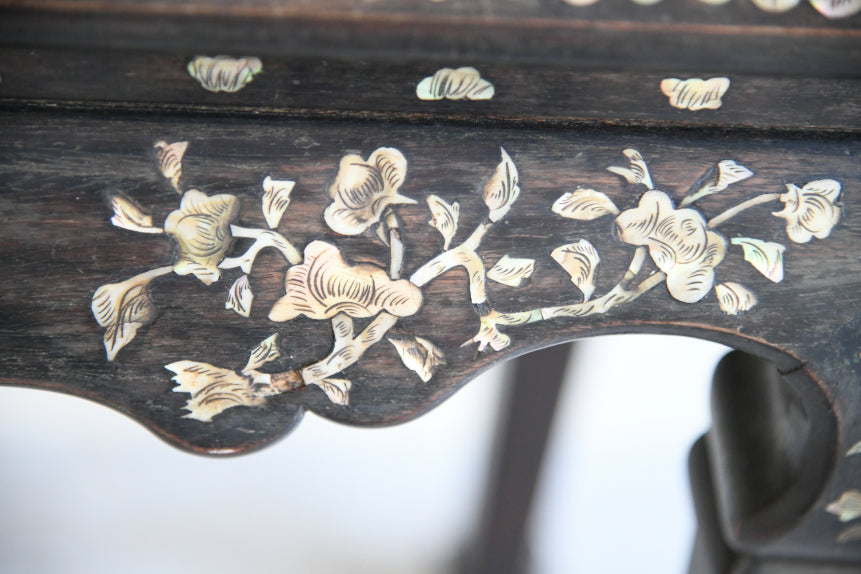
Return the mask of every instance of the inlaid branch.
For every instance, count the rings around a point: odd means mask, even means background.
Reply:
[[[229,269],[238,267],[246,274],[250,273],[254,262],[259,252],[264,248],[271,247],[280,252],[288,262],[294,265],[301,263],[302,257],[298,250],[284,237],[275,231],[240,227],[232,224],[230,228],[233,237],[248,238],[256,239],[244,254],[238,257],[226,258],[217,266],[221,269]]]
[[[708,221],[708,226],[713,229],[728,221],[742,212],[752,207],[778,200],[782,195],[778,193],[763,194],[743,202],[726,210]]]
[[[332,402],[343,405],[349,404],[349,393],[352,383],[345,379],[331,378],[358,361],[366,350],[381,340],[396,323],[398,318],[386,312],[382,312],[374,318],[358,336],[354,335],[353,322],[351,318],[342,312],[331,319],[334,336],[334,346],[326,357],[302,368],[293,370],[264,375],[278,393],[294,391],[310,385],[315,385],[321,388]]]
[[[467,272],[469,281],[470,296],[472,304],[481,304],[487,302],[486,289],[486,275],[484,263],[476,251],[483,237],[494,226],[492,222],[488,221],[479,225],[466,241],[454,248],[448,250],[429,261],[421,267],[410,277],[410,281],[417,286],[421,287],[448,271],[458,266],[463,266]]]
[[[348,316],[341,314],[332,319],[335,341],[332,351],[323,359],[301,369],[300,373],[305,384],[312,384],[340,373],[344,369],[358,361],[366,350],[381,340],[386,333],[397,323],[398,318],[386,312],[382,312],[376,317],[371,322],[358,336],[354,336],[352,320]]]

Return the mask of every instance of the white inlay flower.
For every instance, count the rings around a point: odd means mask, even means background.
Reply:
[[[205,284],[212,284],[220,278],[220,272],[218,267],[229,247],[231,239],[230,224],[238,215],[240,206],[236,196],[224,194],[209,196],[197,190],[189,190],[183,196],[179,209],[169,214],[164,225],[164,232],[176,240],[178,247],[178,256],[173,271],[179,275],[193,274]]]
[[[340,313],[356,318],[372,317],[381,311],[385,311],[397,317],[404,317],[416,314],[423,300],[421,290],[407,280],[392,280],[385,271],[373,265],[367,264],[348,265],[337,247],[319,240],[312,242],[305,247],[303,264],[289,268],[286,277],[286,294],[275,303],[268,317],[274,321],[287,321],[299,315],[304,315],[313,319],[329,319]]]
[[[821,239],[828,237],[832,229],[839,221],[842,209],[837,202],[841,192],[841,184],[834,180],[827,179],[814,181],[806,184],[801,188],[793,184],[787,184],[788,192],[781,195],[780,199],[785,205],[783,210],[772,215],[786,219],[786,230],[791,240],[797,243],[807,243],[814,237]]]
[[[616,219],[616,231],[619,238],[626,243],[638,246],[647,246],[652,259],[661,271],[667,274],[667,287],[672,296],[681,302],[694,303],[703,298],[712,287],[714,279],[714,267],[723,260],[726,250],[726,242],[722,236],[710,230],[700,213],[692,209],[675,209],[671,200],[663,191],[653,190],[645,193],[640,200],[638,207],[624,211]]]
[[[179,181],[182,176],[182,160],[189,144],[183,141],[169,144],[161,139],[154,144],[154,148],[157,166],[160,172],[172,185],[177,192],[180,194]]]
[[[343,235],[359,235],[379,221],[386,208],[392,205],[405,204],[416,204],[415,200],[398,194],[398,190],[406,179],[407,163],[401,152],[393,148],[377,148],[366,161],[356,155],[347,155],[342,158],[337,176],[327,190],[333,202],[324,211],[324,219],[332,230]]]
[[[443,249],[447,250],[457,230],[460,211],[460,204],[456,201],[450,204],[441,198],[435,195],[431,195],[427,197],[427,202],[433,216],[429,223],[441,233],[444,239]]]

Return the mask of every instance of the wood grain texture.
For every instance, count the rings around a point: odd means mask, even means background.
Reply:
[[[151,5],[64,3],[60,12],[10,2],[0,9],[0,43],[7,46],[75,48],[90,47],[105,50],[136,49],[210,55],[305,56],[407,61],[422,60],[512,63],[632,69],[719,70],[748,73],[858,76],[861,43],[857,17],[829,22],[806,4],[787,14],[763,14],[747,2],[734,2],[725,6],[707,6],[691,1],[641,7],[624,2],[601,2],[581,12],[561,3],[548,2],[536,9],[518,9],[510,15],[457,15],[447,6],[423,3],[421,11],[381,12],[368,5],[362,10],[326,12],[313,4],[293,3],[291,11],[268,7],[249,9],[244,4],[208,5],[213,9],[198,11],[169,2]],[[167,9],[165,14],[147,8]],[[486,3],[469,3],[476,8]]]
[[[104,109],[192,111],[254,115],[370,118],[419,122],[449,121],[548,124],[578,124],[711,127],[750,127],[786,130],[861,130],[860,79],[733,74],[724,66],[696,70],[697,77],[728,75],[732,83],[719,110],[688,111],[673,108],[659,88],[664,78],[689,76],[677,67],[651,71],[597,70],[593,68],[462,62],[480,67],[481,76],[494,84],[495,96],[488,101],[420,101],[416,96],[416,85],[438,69],[433,61],[399,62],[369,60],[318,58],[264,58],[264,71],[238,93],[212,93],[203,89],[185,69],[194,54],[166,54],[132,50],[93,50],[0,48],[0,103],[35,106],[73,106]]]
[[[549,27],[551,19],[557,21],[557,26],[564,26],[566,21],[591,20],[612,20],[632,22],[699,22],[721,24],[822,27],[845,28],[851,19],[828,21],[805,2],[788,12],[776,13],[763,11],[750,2],[736,2],[724,5],[715,5],[702,2],[667,2],[649,6],[638,5],[628,0],[603,0],[588,6],[572,6],[560,0],[488,0],[480,3],[467,0],[316,0],[244,0],[240,2],[225,0],[184,0],[168,3],[152,0],[4,0],[0,6],[35,9],[45,12],[56,11],[70,11],[87,13],[110,12],[125,14],[143,14],[248,17],[258,16],[281,19],[303,17],[324,20],[386,20],[400,22],[419,20],[430,22],[434,20],[491,22],[495,20],[521,20],[531,27],[539,23]]]

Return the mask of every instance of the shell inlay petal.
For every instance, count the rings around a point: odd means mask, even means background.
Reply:
[[[356,318],[372,317],[381,311],[385,311],[397,317],[406,317],[416,313],[422,304],[422,291],[407,280],[391,280],[385,271],[373,265],[367,264],[348,265],[337,247],[322,241],[313,241],[305,248],[303,264],[288,269],[285,284],[287,293],[275,303],[269,314],[270,319],[276,321],[286,321],[302,314],[313,319],[329,319],[340,313]]]

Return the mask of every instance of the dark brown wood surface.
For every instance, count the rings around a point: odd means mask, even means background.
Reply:
[[[417,2],[363,3],[359,10],[347,3],[335,3],[326,11],[315,2],[249,3],[202,3],[32,2],[0,2],[0,45],[67,49],[89,47],[105,50],[138,49],[194,55],[200,53],[241,55],[372,59],[382,61],[470,60],[470,65],[490,61],[507,64],[556,65],[633,70],[671,69],[698,72],[718,70],[748,73],[824,76],[856,76],[861,55],[860,15],[834,20],[826,19],[805,2],[784,14],[764,13],[745,0],[712,7],[696,0],[666,2],[653,6],[638,6],[627,0],[602,0],[592,6],[579,8],[565,5],[561,0],[546,0],[537,5],[504,1],[443,3]]]
[[[0,103],[24,106],[73,106],[79,108],[184,111],[254,115],[283,115],[309,117],[345,117],[416,122],[448,121],[514,123],[718,127],[750,127],[779,130],[783,129],[861,131],[861,79],[854,77],[759,75],[735,73],[732,67],[722,65],[697,70],[697,77],[728,76],[732,82],[720,109],[691,111],[673,108],[659,88],[663,78],[689,77],[678,67],[644,71],[524,64],[464,60],[396,62],[363,59],[301,58],[263,58],[263,73],[235,94],[206,92],[185,70],[195,53],[169,54],[132,50],[0,48],[2,57]],[[458,67],[462,65],[478,66],[483,78],[493,83],[496,93],[491,101],[420,101],[415,94],[417,83],[441,67]]]

